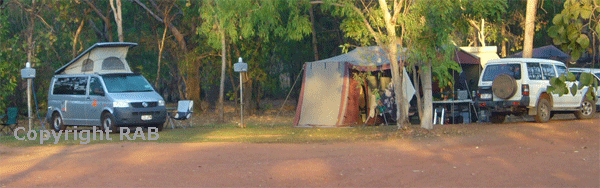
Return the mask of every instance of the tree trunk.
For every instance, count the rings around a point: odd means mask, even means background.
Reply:
[[[421,95],[421,89],[419,75],[422,73],[418,73],[417,69],[416,71],[416,66],[413,65],[413,71],[412,69],[413,75],[413,80],[415,89],[415,93],[417,102],[417,112],[419,116],[419,119],[423,119],[423,105]]]
[[[165,28],[164,29],[162,38],[160,43],[159,44],[159,53],[157,67],[157,74],[155,82],[155,87],[157,88],[159,87],[160,73],[161,69],[162,55],[164,48],[164,43],[166,38],[166,34],[168,29],[167,24],[165,24]]]
[[[85,19],[82,19],[80,24],[74,36],[72,48],[72,56],[73,60],[77,55],[78,53],[77,49],[77,45],[79,37],[80,34],[84,25],[85,21]]]
[[[524,31],[525,29],[524,39],[523,58],[532,58],[533,41],[535,30],[534,32],[535,26],[535,22],[534,24],[535,19],[537,4],[537,0],[528,0],[527,3],[526,13],[525,26]]]
[[[218,111],[219,115],[219,122],[224,122],[224,109],[223,105],[224,101],[224,91],[225,81],[226,61],[226,47],[225,32],[223,28],[221,28],[221,33],[222,41],[221,39],[222,49],[222,60],[221,75],[219,93]]]
[[[316,34],[315,23],[313,9],[313,5],[311,4],[309,8],[310,20],[311,20],[312,36],[312,41],[314,57],[314,61],[320,60],[319,59],[317,44],[317,39]]]
[[[398,47],[396,35],[396,23],[392,23],[392,18],[389,10],[387,6],[387,2],[384,0],[379,0],[379,3],[383,11],[383,15],[385,23],[387,35],[386,46],[385,52],[388,53],[388,57],[391,63],[391,67],[392,77],[394,87],[396,103],[397,124],[398,128],[402,128],[407,118],[407,114],[401,112],[404,112],[404,106],[401,104],[405,102],[403,94],[403,74],[402,76],[403,71],[400,71],[404,68],[403,61],[398,62]],[[381,47],[385,46],[379,42],[378,43]]]
[[[501,46],[501,57],[503,58],[507,56],[507,41],[505,40],[506,34],[507,30],[506,32],[506,27],[503,25],[502,24],[501,31],[501,41],[502,39]]]
[[[123,32],[122,25],[122,19],[121,4],[121,0],[109,0],[111,8],[112,8],[114,15],[115,21],[117,25],[118,38],[120,42],[124,42]]]
[[[423,89],[423,114],[421,120],[421,127],[427,129],[432,129],[433,127],[432,121],[433,117],[433,106],[432,100],[433,102],[432,93],[432,72],[431,65],[430,63],[426,63],[420,67],[422,68],[421,72],[421,78]]]

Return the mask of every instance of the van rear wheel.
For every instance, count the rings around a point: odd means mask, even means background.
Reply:
[[[101,122],[101,126],[102,130],[107,131],[111,130],[113,134],[118,129],[114,120],[114,116],[110,113],[103,113],[102,115]]]

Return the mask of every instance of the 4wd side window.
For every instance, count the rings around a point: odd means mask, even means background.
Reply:
[[[541,69],[539,65],[539,63],[527,63],[527,67],[528,75],[530,80],[542,80],[542,73]]]
[[[559,76],[560,76],[567,73],[567,68],[565,66],[561,66],[557,65],[556,68],[558,75]]]
[[[543,76],[544,80],[549,80],[554,77],[556,77],[556,73],[553,66],[548,64],[541,64],[541,67],[543,72]]]

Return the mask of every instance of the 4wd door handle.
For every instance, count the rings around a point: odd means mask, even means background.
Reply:
[[[88,100],[92,98],[88,97],[85,99],[89,99]]]

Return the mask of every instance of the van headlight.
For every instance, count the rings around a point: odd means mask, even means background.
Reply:
[[[165,106],[165,101],[163,100],[159,100],[158,102],[158,106]]]
[[[125,101],[116,101],[114,102],[113,103],[113,107],[121,107],[123,108],[131,106],[129,104],[129,102]]]

